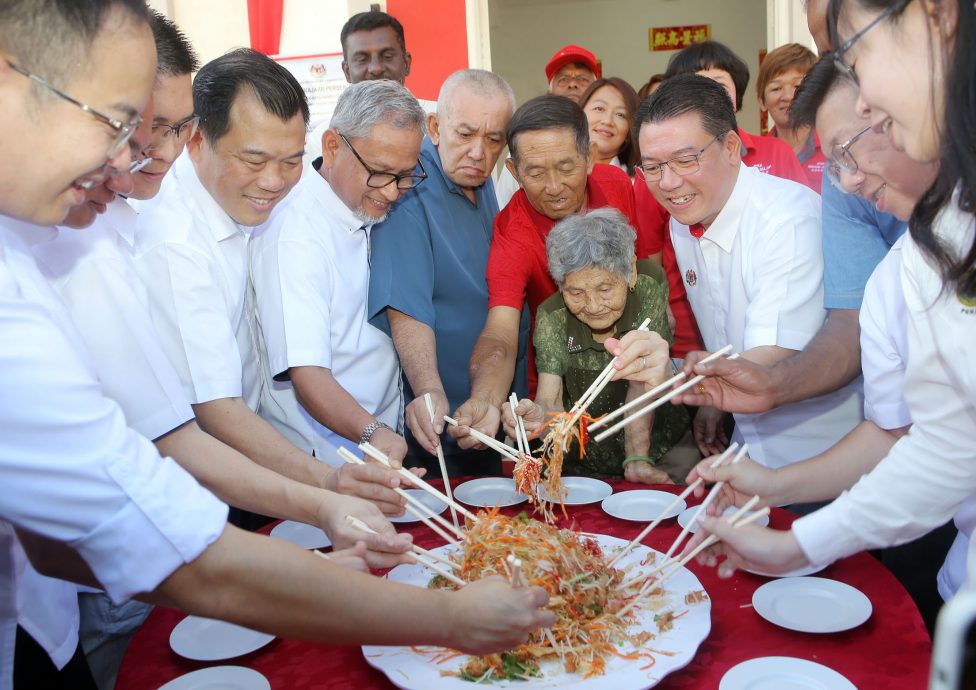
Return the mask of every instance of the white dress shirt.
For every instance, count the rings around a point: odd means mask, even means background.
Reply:
[[[715,351],[730,343],[737,352],[768,345],[801,351],[822,326],[826,314],[823,305],[823,262],[820,238],[820,197],[807,187],[740,165],[737,181],[727,202],[713,223],[699,239],[693,236],[688,227],[671,218],[670,230],[678,265],[707,350]],[[788,405],[760,414],[735,414],[737,442],[749,442],[751,458],[772,469],[819,454],[830,448],[863,418],[860,380],[831,393]]]
[[[900,273],[903,236],[891,248],[886,256],[873,272],[866,285],[859,315],[862,372],[864,380],[864,417],[883,429],[898,429],[911,424],[911,417],[904,396],[905,364],[908,358],[907,311],[902,291]]]
[[[170,459],[161,459],[152,444],[128,428],[120,407],[104,396],[83,344],[62,304],[38,269],[28,243],[56,232],[4,218],[0,223],[0,324],[6,337],[0,339],[0,465],[0,609],[0,688],[9,687],[14,635],[18,619],[60,666],[67,661],[77,644],[77,613],[74,586],[44,578],[26,566],[11,528],[15,525],[71,546],[82,556],[107,592],[117,602],[151,590],[183,564],[196,558],[225,528],[227,508]]]
[[[54,240],[34,244],[33,251],[42,271],[63,301],[90,356],[106,396],[117,402],[122,409],[129,425],[146,438],[158,438],[193,418],[193,413],[179,377],[163,351],[160,338],[150,317],[148,294],[137,274],[132,256],[134,247],[137,213],[123,200],[117,197],[89,228],[84,229],[60,228]]]
[[[252,409],[256,409],[259,387],[249,304],[245,298],[247,253],[250,230],[235,223],[213,198],[199,180],[190,157],[184,154],[176,162],[164,180],[159,195],[150,203],[141,205],[135,240],[135,265],[149,296],[152,319],[161,338],[160,345],[179,375],[190,403],[196,404],[224,398],[242,397]]]
[[[286,199],[277,206],[268,222],[256,230],[251,245],[251,270],[263,383],[260,413],[294,443],[333,465],[342,464],[334,449],[341,445],[354,450],[359,442],[343,438],[314,419],[300,404],[287,374],[289,367],[316,366],[331,370],[333,377],[367,412],[397,430],[401,413],[400,369],[391,338],[367,322],[370,225],[357,218],[318,173],[306,175]]]
[[[830,505],[795,522],[792,529],[809,561],[820,566],[861,550],[905,543],[941,525],[955,514],[964,500],[976,491],[976,370],[971,351],[976,339],[976,301],[960,299],[953,289],[943,289],[942,277],[911,238],[906,238],[902,251],[901,283],[908,312],[908,360],[905,376],[905,395],[913,422],[910,432],[899,440],[880,464]],[[942,212],[936,224],[937,236],[957,254],[969,250],[974,234],[973,215],[961,212],[954,202]],[[969,579],[971,583],[976,555],[970,543],[968,558]]]

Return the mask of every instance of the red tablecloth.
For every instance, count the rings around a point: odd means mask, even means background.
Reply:
[[[715,570],[693,563],[691,567],[712,599],[712,629],[689,666],[671,674],[655,687],[661,690],[717,688],[721,677],[734,665],[755,657],[778,655],[808,659],[837,670],[862,690],[923,690],[927,685],[932,644],[915,605],[901,585],[875,558],[863,553],[836,563],[818,575],[853,585],[868,596],[874,608],[870,620],[854,630],[833,634],[806,634],[783,629],[762,619],[750,606],[753,592],[769,579],[741,572],[729,580],[719,580]],[[394,688],[384,675],[368,666],[359,647],[345,647],[288,640],[278,640],[247,656],[224,662],[252,667],[266,676],[275,690],[341,688]],[[116,690],[151,690],[183,674],[210,664],[187,661],[170,650],[168,635],[185,614],[158,607],[132,641],[119,674]],[[645,525],[608,517],[597,504],[568,508],[569,518],[580,529],[631,540]],[[674,519],[661,524],[646,540],[647,545],[664,552],[680,531]],[[428,528],[399,525],[413,534],[418,545],[432,547],[441,544]],[[772,516],[772,527],[785,528],[793,518],[789,513],[777,509]],[[613,481],[615,491],[649,487]],[[526,508],[522,506],[505,510],[514,513]]]

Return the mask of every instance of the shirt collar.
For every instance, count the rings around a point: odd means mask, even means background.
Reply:
[[[101,221],[113,230],[132,248],[135,244],[135,233],[138,215],[134,209],[121,197],[117,195],[107,207],[105,212],[100,217]]]
[[[587,349],[602,353],[606,351],[603,344],[596,341],[593,337],[592,330],[578,318],[566,306],[567,316],[567,351],[571,353],[577,353]],[[628,291],[625,305],[622,315],[616,323],[616,337],[639,327],[640,323],[639,319],[641,308],[641,304],[636,291]]]
[[[235,222],[223,209],[198,178],[195,167],[189,155],[185,153],[177,159],[171,170],[172,186],[171,193],[182,195],[188,200],[196,204],[201,212],[205,225],[214,238],[218,242],[231,238],[240,233],[247,234],[250,229]]]
[[[797,156],[801,163],[805,163],[820,150],[820,142],[815,129],[812,127],[803,148]]]
[[[731,253],[736,235],[738,231],[742,211],[751,192],[755,176],[761,173],[740,163],[737,179],[729,198],[714,221],[705,232],[701,239],[713,242],[727,253]]]
[[[375,221],[365,222],[360,218],[340,199],[326,179],[319,172],[323,160],[319,158],[313,162],[313,169],[301,182],[308,185],[316,202],[327,216],[330,222],[341,227],[350,233],[365,229],[368,233]]]
[[[755,137],[740,128],[738,128],[737,132],[741,140],[742,144],[741,154],[742,158],[746,158],[749,151],[756,151],[757,147]]]

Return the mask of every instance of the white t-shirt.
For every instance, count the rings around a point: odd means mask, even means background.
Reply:
[[[160,345],[179,375],[186,394],[192,405],[225,398],[241,397],[254,410],[260,394],[256,355],[254,350],[251,307],[246,298],[247,248],[250,230],[235,223],[200,182],[190,157],[184,154],[177,160],[164,180],[159,194],[152,202],[141,205],[135,240],[135,265],[149,296],[152,319],[160,336]]]
[[[823,261],[820,238],[820,197],[805,186],[741,165],[735,187],[720,214],[699,239],[693,236],[688,227],[671,218],[670,230],[678,265],[706,347],[711,352],[731,343],[737,352],[765,345],[801,351],[822,326],[826,314],[823,305]],[[862,420],[862,402],[860,379],[832,393],[784,406],[761,414],[736,414],[736,441],[750,443],[750,457],[763,465],[774,468],[817,455],[832,446]]]
[[[877,467],[830,505],[795,522],[792,529],[804,553],[813,564],[823,565],[861,550],[900,544],[910,541],[943,524],[955,514],[965,499],[976,492],[976,370],[971,351],[976,339],[976,301],[960,299],[953,290],[944,290],[941,275],[910,237],[905,240],[902,251],[901,283],[908,312],[908,360],[905,376],[905,397],[914,423],[908,434],[901,438]],[[954,202],[941,213],[936,225],[937,235],[958,254],[970,247],[974,234],[974,217],[959,210]],[[976,555],[970,543],[968,558],[968,573],[975,573]]]
[[[153,589],[180,566],[198,557],[224,530],[228,509],[172,460],[160,458],[153,445],[129,428],[119,407],[103,395],[90,360],[67,312],[37,267],[28,243],[55,232],[4,218],[0,222],[0,325],[6,337],[0,339],[0,401],[0,479],[0,648],[0,688],[9,687],[17,619],[61,666],[77,647],[77,614],[74,585],[42,577],[26,565],[11,528],[16,525],[47,538],[69,544],[82,556],[109,595],[117,602]]]
[[[275,208],[267,224],[256,229],[251,245],[250,270],[255,299],[258,339],[263,381],[260,413],[294,443],[335,466],[342,463],[334,451],[340,445],[355,450],[358,442],[343,438],[314,419],[300,404],[287,374],[289,367],[314,366],[329,369],[338,383],[368,412],[394,429],[399,427],[402,403],[399,364],[391,338],[367,322],[370,226],[358,219],[317,172],[305,175],[289,196]]]
[[[116,401],[122,409],[130,426],[148,439],[158,438],[193,418],[193,413],[179,377],[163,351],[160,337],[151,319],[148,295],[137,274],[132,258],[137,214],[123,199],[115,198],[89,228],[83,229],[61,228],[51,241],[37,243],[32,248],[40,268],[64,303],[89,354],[106,396]]]

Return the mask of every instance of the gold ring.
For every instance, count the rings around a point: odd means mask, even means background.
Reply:
[[[699,383],[696,388],[696,391],[700,394],[705,394],[706,392],[706,388],[704,384],[703,383]]]

